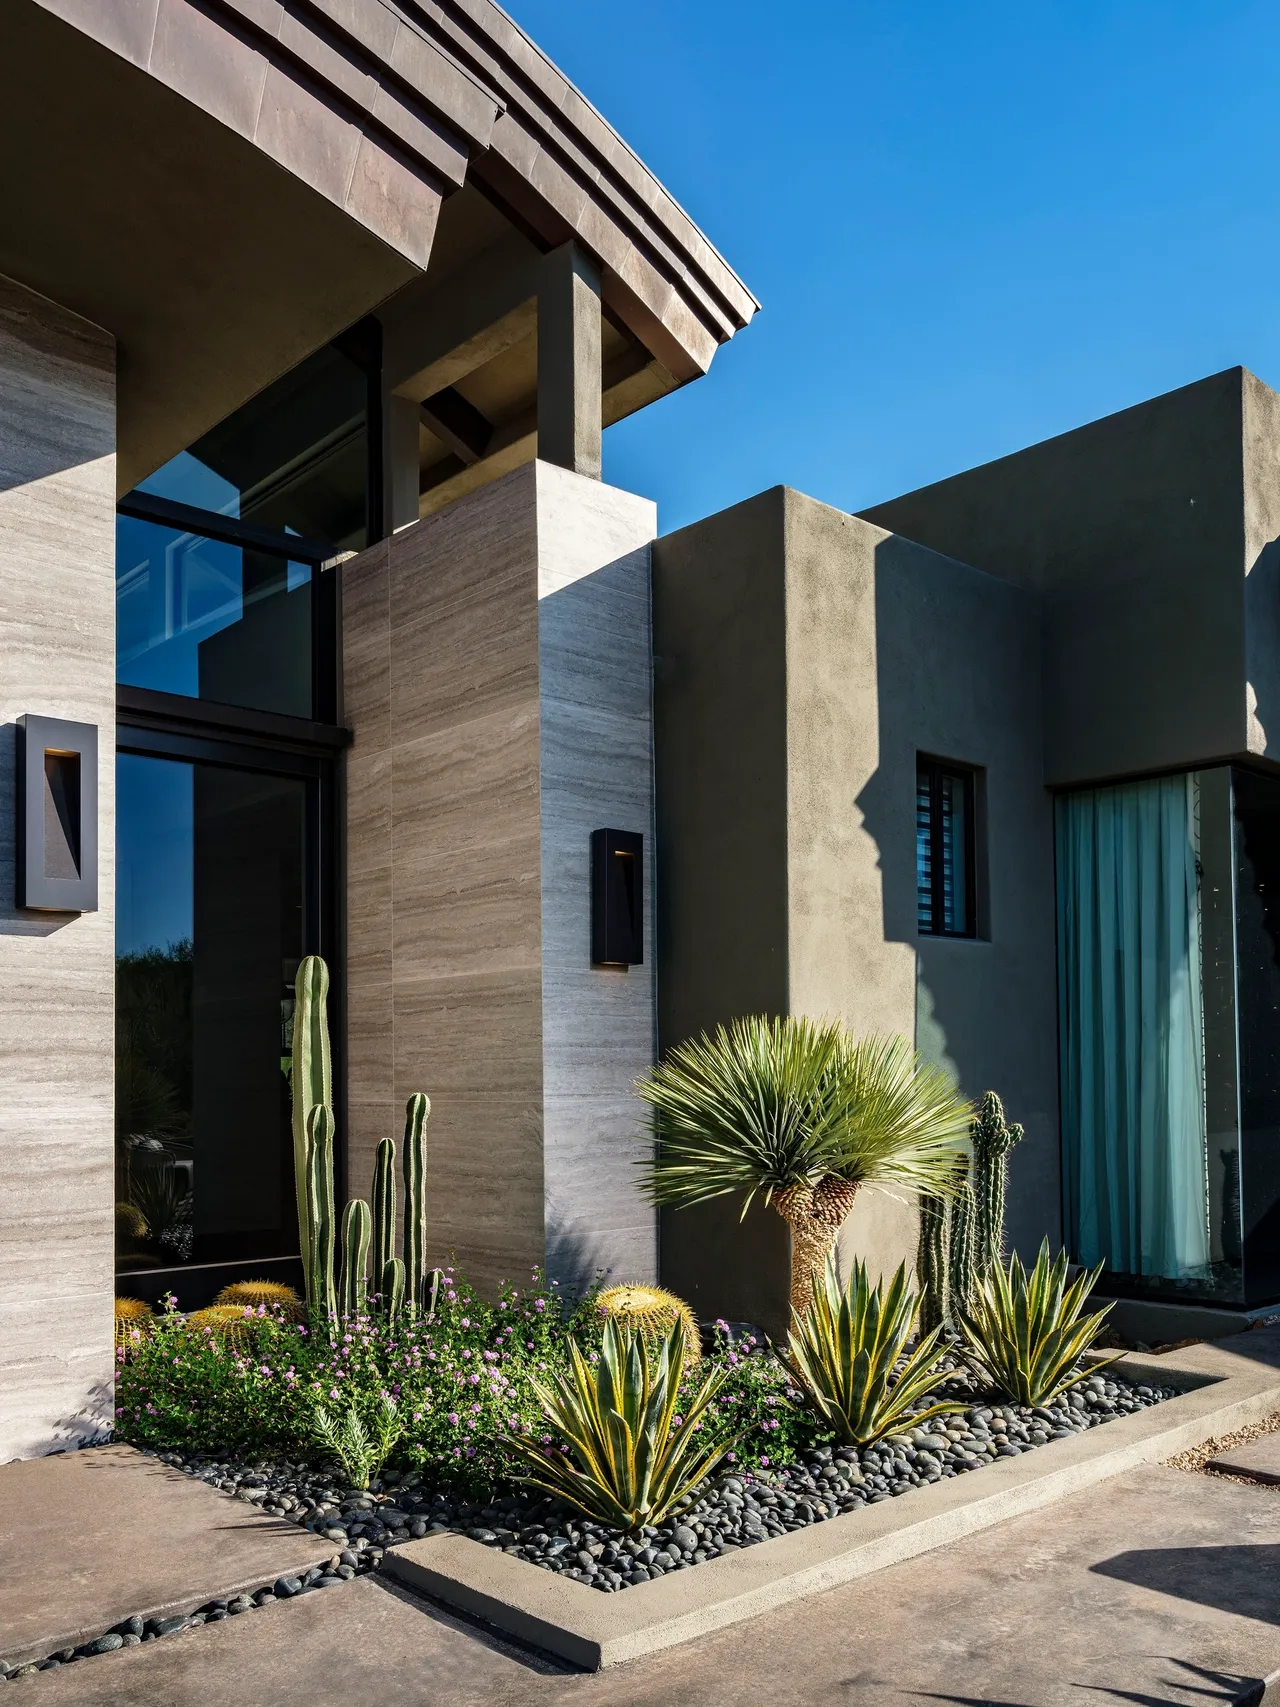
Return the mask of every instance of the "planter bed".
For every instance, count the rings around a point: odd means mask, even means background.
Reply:
[[[368,1494],[342,1487],[331,1474],[288,1461],[246,1463],[208,1455],[160,1453],[161,1460],[258,1506],[269,1515],[304,1525],[350,1553],[353,1562],[378,1561],[384,1547],[450,1531],[604,1592],[615,1592],[952,1477],[1138,1412],[1176,1395],[1178,1388],[1129,1380],[1109,1372],[1092,1375],[1049,1408],[1028,1409],[992,1399],[967,1375],[956,1371],[938,1392],[967,1408],[866,1448],[818,1446],[787,1465],[715,1476],[673,1520],[626,1537],[531,1489],[472,1500],[425,1488],[418,1477],[388,1477]]]

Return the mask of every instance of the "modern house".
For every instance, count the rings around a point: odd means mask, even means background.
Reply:
[[[731,1205],[657,1219],[634,1185],[643,1136],[630,1084],[662,1047],[741,1012],[800,1012],[911,1035],[973,1094],[995,1086],[1029,1133],[1014,1159],[1012,1234],[1023,1247],[1048,1233],[1130,1295],[1246,1307],[1280,1297],[1276,940],[1273,705],[1279,680],[1280,399],[1240,369],[854,518],[781,488],[663,538],[653,503],[600,480],[602,428],[698,377],[757,308],[752,295],[616,134],[491,0],[0,0],[0,134],[10,162],[0,198],[0,1460],[92,1436],[110,1423],[113,1292],[198,1306],[235,1277],[299,1278],[288,1114],[293,977],[305,953],[331,961],[340,1141],[349,1190],[367,1191],[376,1142],[398,1132],[407,1095],[427,1089],[430,1251],[489,1288],[543,1263],[568,1288],[602,1268],[676,1286],[703,1312],[780,1326],[787,1288],[782,1223]],[[914,1253],[914,1205],[864,1193],[844,1238],[880,1263]]]

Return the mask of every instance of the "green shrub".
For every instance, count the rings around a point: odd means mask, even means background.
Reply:
[[[919,1298],[909,1288],[903,1263],[888,1283],[870,1284],[864,1263],[856,1262],[846,1288],[840,1286],[835,1260],[831,1254],[809,1310],[790,1334],[791,1357],[800,1381],[819,1414],[843,1441],[866,1445],[908,1424],[914,1425],[936,1415],[963,1410],[963,1405],[942,1401],[923,1407],[919,1402],[945,1378],[938,1367],[944,1353],[938,1328],[922,1338],[908,1355],[907,1350],[919,1309]]]
[[[1083,1319],[1081,1312],[1102,1268],[1080,1272],[1071,1287],[1066,1286],[1067,1258],[1065,1250],[1051,1261],[1047,1239],[1043,1241],[1030,1277],[1015,1252],[1004,1269],[997,1265],[977,1289],[971,1307],[958,1313],[967,1358],[977,1374],[1024,1406],[1043,1406],[1114,1358],[1099,1360],[1084,1368],[1079,1362],[1096,1338],[1111,1306]]]

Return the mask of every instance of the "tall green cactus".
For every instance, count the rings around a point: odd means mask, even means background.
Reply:
[[[328,969],[322,957],[308,956],[301,962],[296,973],[290,1078],[295,1177],[300,1245],[304,1274],[310,1276],[312,1227],[307,1205],[307,1121],[312,1109],[318,1106],[332,1107],[332,1067],[327,1022]],[[318,1302],[308,1291],[309,1303]]]
[[[367,1306],[367,1279],[372,1229],[372,1217],[369,1204],[364,1199],[350,1199],[344,1211],[341,1280],[339,1296],[342,1316],[347,1319],[363,1314]]]
[[[318,1104],[309,1111],[304,1132],[305,1149],[303,1166],[304,1220],[308,1233],[304,1272],[308,1302],[312,1309],[332,1320],[337,1314],[337,1304],[334,1283],[334,1213],[333,1158],[334,1123],[331,1109],[325,1104]]]
[[[983,1096],[970,1129],[974,1158],[972,1171],[975,1205],[975,1265],[977,1278],[984,1281],[1004,1260],[1004,1225],[1008,1170],[1008,1153],[1025,1135],[1020,1124],[1007,1124],[1001,1099],[995,1092],[989,1091]]]
[[[379,1284],[381,1309],[390,1321],[395,1322],[402,1313],[405,1298],[406,1282],[405,1265],[401,1259],[393,1257],[387,1261],[382,1270]]]
[[[395,1142],[388,1137],[379,1142],[376,1153],[372,1196],[373,1230],[373,1274],[375,1286],[381,1291],[382,1279],[387,1265],[396,1255],[396,1215]]]
[[[403,1147],[403,1164],[405,1191],[403,1248],[406,1273],[406,1296],[410,1310],[427,1313],[427,1278],[425,1267],[426,1207],[425,1190],[425,1123],[430,1111],[430,1101],[424,1093],[419,1092],[408,1098]]]
[[[949,1204],[946,1199],[930,1194],[920,1196],[920,1242],[918,1260],[918,1270],[922,1294],[921,1327],[924,1332],[947,1325],[950,1318],[949,1232]]]
[[[950,1204],[949,1223],[949,1260],[948,1264],[949,1304],[951,1315],[970,1308],[976,1279],[975,1258],[976,1209],[972,1178],[965,1181]]]

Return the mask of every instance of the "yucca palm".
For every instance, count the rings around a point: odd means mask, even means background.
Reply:
[[[510,1436],[509,1443],[530,1467],[524,1479],[570,1502],[589,1516],[622,1529],[658,1523],[707,1476],[735,1440],[700,1426],[727,1372],[722,1368],[711,1371],[693,1394],[679,1394],[687,1357],[684,1329],[678,1321],[653,1353],[642,1335],[610,1319],[605,1324],[598,1360],[592,1365],[575,1342],[570,1341],[570,1370],[547,1383],[532,1383],[549,1423],[567,1440],[567,1452],[546,1448],[524,1435]]]
[[[650,1107],[656,1146],[644,1163],[649,1193],[657,1204],[688,1206],[732,1193],[743,1194],[743,1214],[757,1196],[781,1214],[792,1234],[790,1297],[793,1321],[800,1321],[813,1298],[814,1286],[862,1184],[895,1185],[947,1197],[965,1176],[970,1106],[959,1097],[946,1072],[922,1061],[905,1038],[854,1038],[837,1022],[752,1016],[677,1046],[636,1085],[637,1093]]]

